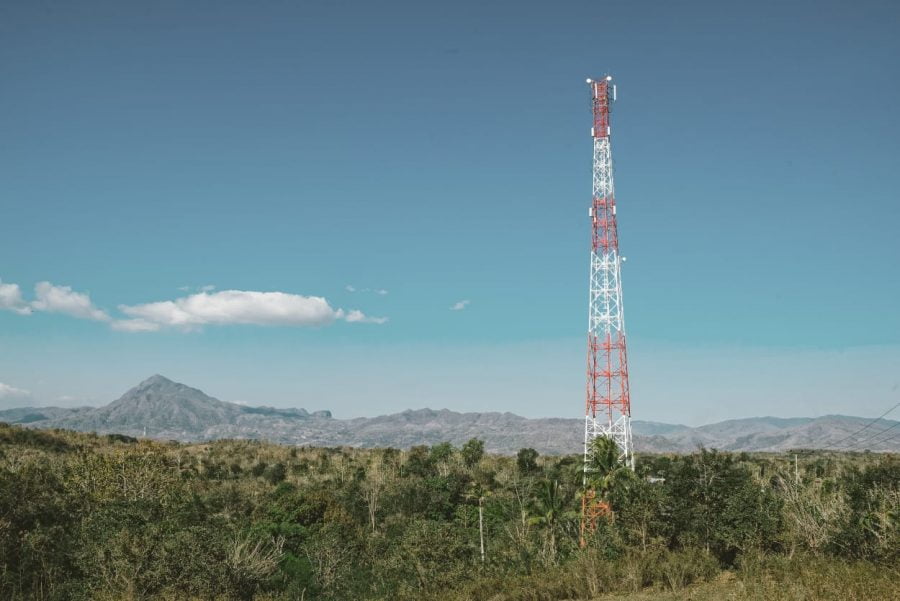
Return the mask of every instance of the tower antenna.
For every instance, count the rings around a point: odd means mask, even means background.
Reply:
[[[587,79],[591,91],[593,158],[592,202],[589,211],[591,230],[588,333],[587,379],[584,448],[584,470],[581,531],[583,543],[586,534],[594,531],[599,518],[610,510],[605,499],[599,498],[590,483],[589,473],[592,469],[593,442],[598,436],[613,440],[618,451],[618,461],[634,470],[634,462],[630,419],[631,413],[621,278],[621,259],[619,252],[616,208],[610,140],[610,109],[615,97],[615,88],[610,75],[598,80]]]

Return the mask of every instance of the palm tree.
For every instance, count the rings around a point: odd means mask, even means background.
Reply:
[[[570,512],[564,512],[565,503],[559,482],[555,480],[551,481],[547,480],[541,483],[538,495],[531,507],[531,516],[529,520],[529,524],[541,526],[546,530],[546,539],[545,544],[550,561],[555,562],[557,553],[557,534],[562,520],[573,517]]]
[[[611,498],[613,491],[628,478],[632,476],[632,472],[620,459],[620,451],[615,441],[609,437],[601,436],[593,439],[589,445],[587,462],[584,467],[585,485],[582,495],[582,514],[580,544],[583,548],[587,543],[587,536],[594,534],[598,518],[612,519]]]
[[[587,488],[594,490],[600,500],[608,503],[610,495],[619,482],[631,475],[631,471],[626,464],[619,460],[620,452],[617,444],[613,439],[603,436],[598,436],[591,441],[590,445],[588,462],[585,467]]]

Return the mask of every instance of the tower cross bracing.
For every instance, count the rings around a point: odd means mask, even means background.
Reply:
[[[599,80],[589,80],[593,121],[591,132],[593,147],[592,203],[589,212],[591,228],[591,241],[589,293],[587,382],[584,444],[585,482],[587,486],[590,464],[590,449],[592,440],[601,436],[612,439],[618,448],[620,461],[633,468],[633,451],[630,419],[631,415],[627,356],[622,295],[621,266],[623,260],[619,253],[617,218],[610,139],[610,107],[615,97],[615,88],[609,75]]]

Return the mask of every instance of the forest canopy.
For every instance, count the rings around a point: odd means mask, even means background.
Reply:
[[[0,425],[0,598],[12,600],[128,600],[447,599],[585,599],[612,592],[677,591],[689,586],[725,586],[746,598],[787,599],[801,585],[824,599],[888,598],[897,581],[900,558],[900,461],[896,455],[801,452],[794,454],[733,454],[702,449],[691,455],[639,455],[636,469],[589,474],[611,510],[582,542],[579,527],[583,471],[582,456],[543,456],[528,448],[511,457],[485,454],[483,441],[473,439],[458,449],[447,443],[405,449],[301,448],[245,440],[184,444]]]

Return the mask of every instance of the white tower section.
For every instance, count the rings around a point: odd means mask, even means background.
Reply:
[[[623,463],[633,467],[633,451],[630,418],[630,402],[621,279],[621,258],[619,254],[612,160],[610,141],[609,110],[613,95],[611,76],[599,81],[587,80],[591,86],[594,123],[592,130],[593,150],[592,205],[589,212],[592,228],[592,244],[590,266],[588,332],[588,378],[584,446],[586,468],[588,463],[591,442],[598,436],[608,437],[616,443]]]

